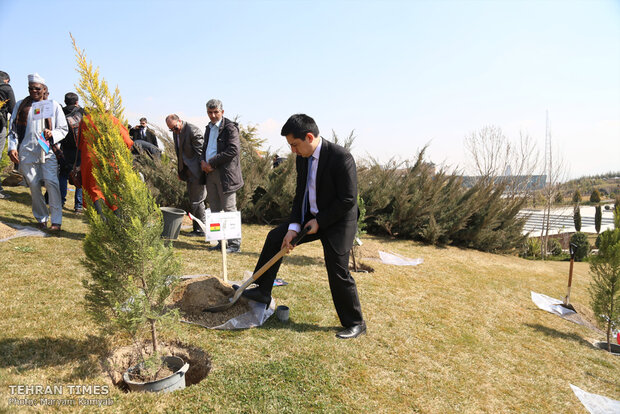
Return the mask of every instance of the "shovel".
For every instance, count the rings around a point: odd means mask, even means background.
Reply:
[[[266,272],[274,264],[284,256],[287,252],[287,248],[284,247],[273,257],[251,276],[236,290],[230,302],[209,307],[204,309],[203,312],[220,312],[230,308],[241,297],[244,290]],[[310,230],[310,226],[303,228],[303,230],[291,241],[291,245],[296,246],[307,233]]]
[[[575,312],[577,312],[574,307],[570,303],[570,294],[572,281],[573,269],[575,251],[576,245],[570,242],[569,249],[571,258],[570,259],[569,275],[568,284],[567,294],[562,304],[561,304],[564,308],[569,309]]]

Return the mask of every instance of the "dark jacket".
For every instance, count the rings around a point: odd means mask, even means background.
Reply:
[[[217,152],[215,156],[206,161],[215,169],[219,169],[223,192],[226,194],[234,192],[240,189],[244,183],[242,176],[240,161],[240,154],[241,148],[238,124],[226,118],[223,118],[218,130],[217,147]],[[202,150],[203,158],[206,153],[210,134],[210,128],[208,125],[205,130],[204,141]]]
[[[204,175],[200,164],[202,156],[203,137],[198,127],[184,121],[180,133],[173,133],[173,137],[175,145],[175,149],[177,156],[178,176],[184,181],[192,181],[199,180],[204,183]]]
[[[61,143],[61,148],[63,152],[65,165],[60,165],[61,169],[67,169],[70,171],[75,163],[80,166],[80,158],[78,158],[78,148],[79,124],[84,114],[84,110],[78,105],[69,105],[62,108],[66,118],[73,117],[77,123],[75,126],[68,120],[69,130],[67,135]]]
[[[133,141],[143,140],[157,147],[158,147],[157,139],[155,133],[151,129],[147,127],[145,133],[145,137],[142,136],[142,130],[139,128],[134,129],[133,127],[130,131],[130,134]]]
[[[9,83],[0,83],[0,101],[8,101],[0,109],[0,127],[5,128],[7,124],[8,113],[12,114],[15,106],[16,102],[13,90]]]
[[[316,218],[319,225],[319,230],[328,240],[333,249],[340,254],[350,251],[357,229],[358,208],[357,203],[357,182],[356,165],[353,157],[348,150],[322,138],[322,143],[317,170],[316,183],[316,199],[318,211]],[[303,198],[306,187],[308,164],[308,159],[297,155],[296,160],[297,179],[296,190],[290,219],[290,223],[300,223]]]

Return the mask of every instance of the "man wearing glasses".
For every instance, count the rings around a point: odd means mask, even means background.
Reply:
[[[68,126],[61,106],[58,102],[50,100],[51,113],[47,114],[47,107],[41,108],[34,104],[43,101],[47,89],[44,79],[36,73],[28,76],[28,84],[29,96],[17,103],[12,115],[9,136],[8,154],[13,163],[19,163],[19,168],[31,191],[33,214],[40,228],[47,228],[47,221],[51,218],[51,231],[57,232],[61,231],[62,217],[62,203],[58,177],[58,161],[50,147],[61,141],[68,134]],[[49,195],[49,214],[41,188],[43,182]],[[39,120],[39,112],[48,116]]]
[[[203,137],[199,128],[194,125],[181,120],[176,114],[171,114],[166,117],[166,124],[172,133],[177,157],[178,175],[180,180],[187,182],[187,188],[192,208],[192,214],[204,223],[206,220],[204,203],[206,196],[206,190],[203,176],[200,165],[203,142]],[[196,222],[192,220],[193,224],[193,231],[189,234],[192,236],[204,237],[205,235]]]

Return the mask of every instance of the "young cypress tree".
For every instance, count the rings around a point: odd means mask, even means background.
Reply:
[[[599,203],[601,200],[601,198],[599,190],[595,188],[592,192],[590,196],[590,202],[595,203]]]
[[[600,235],[599,253],[590,259],[590,270],[593,275],[589,290],[591,301],[591,307],[598,320],[605,325],[607,337],[608,349],[611,353],[611,332],[614,327],[620,326],[620,228],[617,227],[613,230],[607,230]],[[620,219],[620,211],[616,209],[615,216],[615,223]]]
[[[600,233],[602,218],[602,212],[600,204],[595,207],[595,218],[594,216],[595,222],[595,229],[598,235],[599,232]]]
[[[581,201],[581,195],[578,189],[574,192],[572,200],[575,203],[580,203]]]
[[[577,232],[580,232],[582,223],[581,222],[580,207],[575,205],[573,218],[574,220],[574,225]]]
[[[168,311],[163,302],[170,294],[175,281],[171,276],[179,270],[179,263],[173,254],[172,247],[165,246],[161,238],[163,225],[161,212],[146,186],[132,167],[132,156],[121,136],[120,129],[125,123],[122,116],[123,109],[118,89],[111,95],[106,82],[99,78],[98,70],[93,70],[92,63],[87,63],[84,51],[79,49],[72,37],[77,59],[80,81],[76,91],[82,98],[94,126],[88,135],[92,137],[91,147],[94,155],[93,174],[106,200],[119,208],[115,211],[104,208],[102,216],[98,214],[89,199],[87,211],[89,230],[83,244],[86,257],[84,264],[90,272],[90,277],[83,280],[87,310],[106,334],[122,331],[130,335],[136,344],[149,331],[154,353],[158,352],[157,327],[158,323],[178,318],[178,313]]]

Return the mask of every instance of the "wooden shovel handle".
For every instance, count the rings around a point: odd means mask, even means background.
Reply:
[[[284,247],[274,256],[257,271],[253,275],[250,279],[253,282],[257,280],[261,276],[279,260],[285,255],[287,254],[287,249],[288,248]],[[310,230],[310,226],[303,228],[301,232],[291,241],[291,245],[296,246],[308,232]]]

